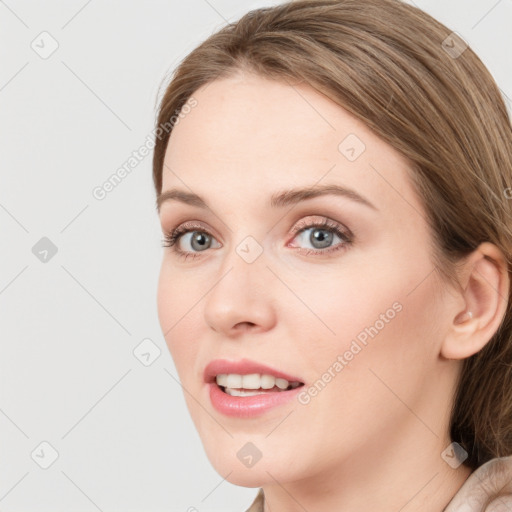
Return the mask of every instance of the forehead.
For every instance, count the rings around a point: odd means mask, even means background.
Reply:
[[[218,153],[218,158],[246,159],[257,156],[261,158],[268,154],[275,156],[285,153],[286,158],[301,158],[305,156],[329,160],[336,154],[340,123],[348,130],[362,132],[365,127],[355,119],[327,98],[305,85],[291,85],[275,80],[271,80],[252,74],[240,74],[211,82],[194,93],[198,105],[178,123],[171,135],[167,150],[171,151],[186,139],[189,145],[198,148],[202,152]],[[193,158],[199,152],[187,153],[187,159]]]
[[[411,201],[420,207],[407,175],[409,166],[407,159],[373,133],[365,124],[325,96],[305,84],[291,84],[281,81],[267,79],[254,74],[240,73],[234,76],[216,80],[197,90],[193,95],[198,104],[186,114],[173,129],[165,154],[162,190],[185,185],[202,196],[221,194],[229,186],[231,191],[246,195],[255,194],[268,196],[274,191],[291,185],[300,186],[313,185],[320,180],[334,182],[356,189],[362,194],[372,197],[372,201],[379,207],[397,206],[397,198],[401,195],[404,208],[411,209]]]

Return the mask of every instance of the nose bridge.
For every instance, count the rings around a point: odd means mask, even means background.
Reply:
[[[266,266],[266,260],[263,246],[251,235],[245,237],[237,244],[233,246],[225,256],[214,284],[210,292],[206,297],[205,316],[206,321],[214,330],[228,332],[238,324],[243,323],[254,324],[266,329],[273,322],[275,313],[272,307],[272,291],[267,285],[268,279],[272,274]]]
[[[220,269],[219,278],[211,294],[217,292],[217,295],[222,295],[226,292],[236,300],[245,303],[250,301],[248,299],[256,299],[258,295],[258,283],[261,284],[265,279],[265,273],[269,272],[265,264],[265,258],[262,245],[253,237],[249,235],[242,239],[238,244],[234,245],[226,255]],[[227,297],[221,297],[225,301]]]
[[[266,267],[266,257],[263,245],[253,235],[245,235],[231,246],[225,257],[221,267],[220,275],[223,276],[222,280],[228,279],[228,286],[234,287],[234,293],[243,292],[242,287],[249,287],[254,290],[256,284],[263,282],[269,271]]]

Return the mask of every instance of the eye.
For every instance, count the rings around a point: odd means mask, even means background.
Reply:
[[[297,237],[304,244],[309,244],[313,248],[296,247],[298,252],[306,254],[324,255],[339,250],[347,248],[353,242],[353,236],[351,232],[340,224],[323,216],[318,220],[303,220],[293,228],[294,241]],[[209,248],[222,247],[205,227],[196,223],[185,223],[164,236],[162,247],[170,247],[173,253],[185,259],[201,257],[201,252],[206,252]],[[190,250],[182,248],[182,244],[190,246]],[[332,246],[336,239],[340,240],[336,245]],[[288,244],[288,248],[296,246]]]
[[[310,221],[305,220],[300,222],[294,229],[295,238],[301,239],[301,243],[309,244],[311,248],[307,248],[300,247],[296,249],[300,252],[307,254],[324,254],[347,248],[352,242],[353,237],[351,232],[340,224],[325,217],[320,220]],[[340,240],[336,245],[332,246],[336,239]]]
[[[186,223],[173,230],[169,233],[165,234],[162,245],[164,247],[170,247],[172,251],[181,257],[186,258],[190,257],[194,258],[201,255],[199,255],[194,252],[204,252],[212,246],[212,240],[216,239],[202,226],[198,224]],[[185,250],[180,247],[182,240],[184,244],[190,244],[192,250],[185,249]],[[220,243],[217,247],[221,247]]]

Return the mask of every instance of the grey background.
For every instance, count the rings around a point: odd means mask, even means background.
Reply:
[[[267,1],[210,0],[129,2],[117,0],[27,1],[0,0],[0,158],[0,231],[3,241],[0,256],[0,510],[4,512],[33,511],[245,511],[257,490],[234,486],[217,474],[208,461],[189,415],[156,315],[156,289],[162,249],[151,178],[151,150],[102,201],[92,194],[146,142],[153,128],[157,102],[172,68],[196,45],[215,30],[253,8],[280,3]],[[505,96],[512,98],[512,67],[509,55],[512,47],[512,0],[418,0],[414,3],[463,36],[490,69]],[[46,59],[36,52],[51,49],[52,37],[59,47]],[[137,358],[133,350],[151,354]],[[59,455],[52,464],[52,449]]]

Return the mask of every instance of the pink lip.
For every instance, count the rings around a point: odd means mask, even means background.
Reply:
[[[277,391],[251,396],[242,397],[240,396],[232,396],[222,391],[220,387],[214,381],[207,384],[211,402],[214,408],[219,412],[225,415],[242,418],[246,418],[259,415],[274,407],[288,402],[302,390],[303,385],[286,391]]]
[[[246,359],[235,362],[221,359],[209,362],[204,371],[204,380],[207,385],[210,400],[214,408],[221,413],[230,416],[246,418],[261,414],[269,409],[290,401],[301,389],[303,385],[290,390],[269,392],[257,395],[243,397],[230,395],[222,391],[215,381],[215,377],[219,374],[238,374],[243,375],[256,373],[261,374],[267,374],[293,382],[303,382],[300,378],[292,376],[268,366]]]
[[[272,375],[277,378],[283,378],[290,382],[303,382],[300,378],[292,376],[268,366],[248,359],[244,359],[237,361],[231,361],[223,359],[216,359],[209,363],[204,370],[204,381],[208,383],[211,382],[215,382],[215,377],[220,374],[238,374],[242,375],[258,373],[259,374],[267,374]]]

